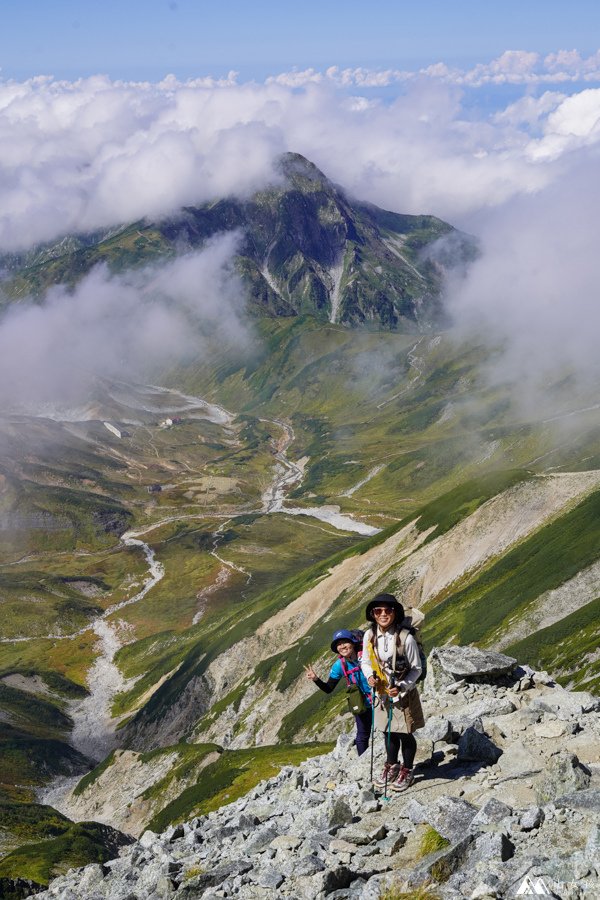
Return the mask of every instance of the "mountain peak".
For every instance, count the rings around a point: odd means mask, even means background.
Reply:
[[[290,182],[296,187],[305,187],[307,183],[314,185],[325,186],[332,186],[330,181],[320,169],[313,163],[301,154],[293,152],[286,152],[280,156],[276,164],[276,169]]]
[[[59,281],[71,285],[98,262],[105,262],[116,271],[154,261],[160,256],[176,254],[182,248],[201,248],[212,236],[235,230],[244,235],[235,263],[246,285],[250,309],[259,316],[315,315],[319,319],[351,326],[363,325],[401,331],[419,331],[439,320],[443,268],[465,260],[473,243],[440,219],[426,215],[403,215],[349,199],[315,164],[297,152],[286,152],[277,160],[276,169],[284,181],[267,187],[248,199],[227,197],[196,207],[186,206],[175,215],[155,221],[137,222],[103,234],[79,236],[36,251],[25,258],[8,260],[4,268],[15,273],[13,284],[3,284],[7,296],[16,298],[31,293],[39,293]],[[445,257],[434,256],[430,247],[441,237],[455,237]]]

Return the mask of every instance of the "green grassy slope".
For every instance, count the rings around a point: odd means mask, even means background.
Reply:
[[[302,744],[267,746],[235,751],[224,751],[217,761],[204,768],[197,784],[184,790],[177,799],[170,803],[150,821],[148,828],[161,832],[167,825],[205,814],[237,799],[245,794],[261,781],[277,774],[283,765],[297,765],[306,758],[331,751],[333,745],[329,743]]]
[[[0,877],[21,878],[31,879],[39,884],[47,885],[51,878],[64,873],[69,869],[83,866],[90,863],[102,863],[118,855],[119,848],[131,840],[108,826],[93,822],[85,823],[70,823],[57,836],[33,843],[27,844],[9,853],[0,860]]]
[[[570,688],[590,690],[595,693],[600,692],[600,666],[597,659],[600,634],[600,598],[596,598],[552,625],[541,629],[508,646],[506,651],[520,659],[527,660],[531,665],[550,671],[565,686]]]
[[[600,557],[600,492],[596,492],[587,497],[572,510],[546,525],[488,566],[465,587],[447,596],[428,613],[426,636],[432,644],[440,644],[451,638],[458,643],[491,643],[501,631],[503,624],[525,613],[528,605],[541,594],[562,584]]]

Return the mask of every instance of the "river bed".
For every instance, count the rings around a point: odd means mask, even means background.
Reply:
[[[110,607],[99,617],[79,632],[93,630],[98,637],[98,655],[88,674],[89,696],[72,704],[69,711],[74,723],[71,739],[71,745],[94,762],[100,762],[117,744],[115,730],[117,722],[111,715],[113,701],[117,694],[133,686],[135,679],[126,680],[115,663],[115,654],[125,642],[122,625],[117,621],[107,621],[120,609],[138,602],[164,577],[164,569],[150,546],[140,539],[140,535],[154,530],[161,522],[144,528],[123,533],[121,540],[124,545],[141,549],[148,563],[148,574],[141,589],[133,596]],[[266,420],[279,426],[284,434],[275,455],[277,462],[274,470],[273,481],[262,494],[262,512],[268,514],[281,513],[294,516],[307,516],[328,524],[336,529],[367,536],[377,533],[378,529],[342,513],[338,506],[330,505],[306,508],[286,505],[285,498],[291,487],[302,482],[308,457],[296,463],[287,459],[287,451],[294,439],[293,429],[288,423],[277,419]],[[224,426],[231,424],[235,416],[227,410],[178,391],[168,391],[173,396],[179,398],[178,410],[202,410],[203,415]],[[68,810],[68,797],[78,778],[57,778],[39,793],[43,801],[62,811]],[[203,514],[168,517],[168,522],[185,518],[203,518]],[[163,391],[153,386],[147,386],[152,395]],[[223,559],[217,557],[223,565],[237,568]],[[74,635],[57,636],[65,639]]]

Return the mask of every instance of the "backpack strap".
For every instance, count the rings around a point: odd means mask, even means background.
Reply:
[[[341,665],[342,671],[345,677],[347,684],[348,682],[348,673],[345,665],[345,661],[343,657],[339,656],[338,658],[339,658]]]
[[[410,667],[407,660],[405,651],[407,638],[413,634],[410,628],[402,627],[396,632],[396,640],[394,650],[393,663],[393,667],[392,671],[396,672],[396,663],[397,655],[404,659],[408,667],[405,671],[405,673],[410,670]]]
[[[357,665],[347,670],[345,658],[338,656],[340,661],[342,670],[347,684],[349,686],[352,684],[358,684],[358,677],[359,676],[355,675],[355,682],[351,681],[351,676],[355,673],[359,671],[361,662],[357,661]]]
[[[396,667],[397,655],[400,638],[400,633],[397,633],[396,638],[394,642],[393,652],[391,666],[391,672],[394,673],[396,672]]]
[[[397,648],[401,656],[405,656],[405,649],[407,637],[412,634],[411,629],[403,627],[397,632]]]

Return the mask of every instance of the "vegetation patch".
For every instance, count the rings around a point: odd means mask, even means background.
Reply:
[[[565,687],[586,689],[596,693],[600,688],[600,662],[597,658],[597,651],[600,640],[600,598],[597,598],[556,622],[529,635],[505,648],[506,652],[520,660],[526,660],[531,665],[541,670],[546,669],[559,675],[559,680]]]
[[[71,868],[81,867],[90,863],[103,863],[118,855],[119,848],[132,840],[107,826],[92,822],[72,824],[59,836],[36,843],[27,844],[13,851],[0,860],[0,877],[30,879],[46,886],[50,879],[65,873]]]
[[[196,781],[203,777],[200,773],[204,767],[203,762],[209,755],[223,752],[223,748],[214,743],[190,744],[182,742],[176,745],[160,749],[141,755],[140,762],[147,763],[153,759],[176,752],[179,760],[170,770],[164,778],[149,787],[141,796],[146,800],[159,800],[166,795],[172,784],[183,783],[190,780]]]
[[[50,701],[0,682],[0,708],[9,715],[13,724],[26,728],[32,734],[47,734],[58,738],[62,733],[70,731],[73,721],[56,705]]]
[[[16,803],[0,802],[0,818],[2,833],[0,837],[0,848],[8,842],[20,843],[29,842],[56,836],[63,833],[72,825],[70,820],[52,807],[35,803]]]
[[[420,850],[420,856],[424,857],[431,853],[441,850],[450,845],[450,841],[445,838],[441,835],[431,826],[427,826],[427,827],[421,838],[419,850]]]
[[[523,615],[528,605],[542,593],[557,587],[594,562],[600,555],[600,492],[595,492],[586,498],[573,509],[540,529],[476,576],[468,586],[450,595],[429,612],[425,629],[425,636],[431,646],[442,644],[452,637],[462,644],[484,642],[492,637],[510,615]]]
[[[261,781],[276,775],[283,765],[297,765],[309,757],[329,752],[333,744],[307,744],[263,746],[244,750],[224,751],[218,760],[205,768],[202,772],[198,783],[184,790],[181,795],[157,814],[147,826],[152,830],[160,833],[170,824],[204,814],[234,801],[245,794]]]
[[[415,515],[418,516],[417,526],[420,531],[432,530],[426,542],[430,541],[449,531],[461,521],[473,514],[484,502],[524,481],[531,478],[531,473],[524,470],[505,470],[507,471],[494,472],[470,480],[447,492],[420,509]]]
[[[0,735],[0,786],[38,786],[43,784],[49,779],[57,775],[71,775],[83,772],[90,766],[87,759],[65,742],[55,739],[35,737],[26,731],[4,723]]]

